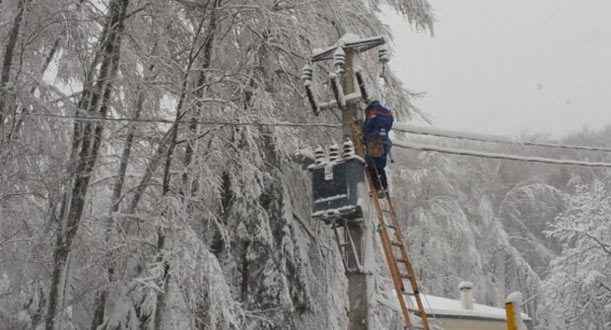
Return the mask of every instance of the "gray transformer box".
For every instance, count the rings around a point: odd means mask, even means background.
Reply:
[[[365,189],[365,185],[359,184],[364,182],[364,160],[357,156],[346,159],[341,159],[335,162],[327,162],[320,164],[313,164],[308,168],[312,173],[312,199],[313,211],[312,216],[320,219],[326,222],[333,222],[338,219],[352,220],[362,218],[362,209],[359,203],[359,189]]]

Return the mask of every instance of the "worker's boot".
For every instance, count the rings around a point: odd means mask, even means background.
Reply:
[[[384,189],[381,189],[377,191],[378,197],[380,199],[386,198],[388,195],[388,191]]]

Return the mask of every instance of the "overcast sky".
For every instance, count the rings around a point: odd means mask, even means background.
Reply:
[[[435,36],[431,38],[427,33],[415,33],[405,19],[387,10],[385,16],[395,35],[394,45],[395,53],[390,65],[409,89],[428,93],[425,98],[417,102],[422,109],[431,115],[437,127],[485,133],[518,135],[524,132],[550,133],[555,136],[579,130],[583,127],[598,128],[611,122],[611,0],[523,0],[501,1],[479,0],[430,0],[435,10],[437,19]]]

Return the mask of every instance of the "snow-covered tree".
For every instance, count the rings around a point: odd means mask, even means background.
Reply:
[[[542,313],[544,320],[543,329],[576,329],[601,330],[611,328],[611,198],[608,192],[608,186],[602,181],[596,181],[590,185],[579,187],[570,198],[567,210],[557,218],[557,221],[547,233],[549,237],[554,239],[562,244],[562,254],[551,262],[549,278],[544,282],[544,309]]]
[[[293,205],[303,211],[303,192],[288,191],[294,180],[303,180],[303,173],[294,171],[291,156],[296,147],[328,140],[330,132],[253,125],[203,125],[199,122],[243,122],[305,121],[314,120],[304,104],[299,73],[314,48],[329,46],[348,31],[362,36],[390,35],[375,13],[378,4],[386,2],[405,15],[417,29],[432,29],[431,9],[426,1],[324,1],[270,0],[262,1],[108,0],[88,2],[77,0],[54,1],[0,0],[0,34],[3,44],[0,83],[0,256],[7,270],[2,274],[0,317],[15,326],[57,328],[212,328],[277,327],[281,325],[319,327],[316,310],[332,328],[341,327],[343,306],[329,302],[342,294],[326,288],[343,285],[341,273],[334,269],[314,274],[309,262],[328,269],[336,266],[336,251],[321,250],[310,231],[306,211],[291,212]],[[411,109],[410,96],[391,75],[388,94],[399,114],[408,115]],[[80,116],[130,119],[136,121],[70,120]],[[332,308],[321,309],[312,302],[314,295]],[[363,55],[360,60],[373,62],[375,57]],[[334,117],[326,113],[321,120],[332,121]],[[375,71],[368,79],[375,82]]]

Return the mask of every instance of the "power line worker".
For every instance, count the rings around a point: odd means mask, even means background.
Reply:
[[[366,154],[365,158],[367,163],[368,172],[373,182],[375,189],[383,196],[385,192],[388,192],[388,183],[385,168],[392,144],[389,136],[394,120],[391,110],[385,107],[377,100],[370,101],[365,111],[365,121],[363,124],[363,130],[364,142],[366,146]]]

